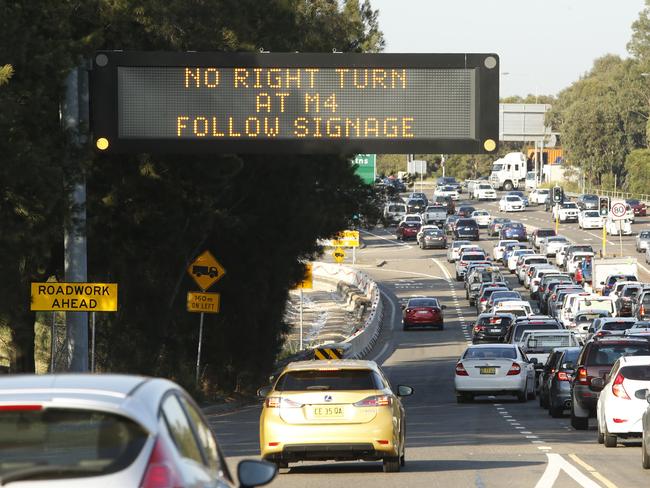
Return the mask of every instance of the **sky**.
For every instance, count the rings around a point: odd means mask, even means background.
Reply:
[[[370,0],[373,8],[379,10],[379,25],[384,34],[387,53],[427,52],[436,53],[497,53],[500,57],[500,97],[533,94],[554,95],[574,82],[591,69],[594,60],[606,54],[615,54],[628,58],[626,46],[631,37],[631,26],[645,5],[645,0]]]

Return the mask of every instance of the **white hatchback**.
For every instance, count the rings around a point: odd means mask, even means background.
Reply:
[[[454,383],[458,403],[470,401],[477,395],[515,395],[520,402],[535,398],[535,371],[534,366],[522,352],[519,348],[511,344],[476,344],[468,347],[460,358],[456,365]]]
[[[525,203],[519,196],[513,195],[504,195],[499,202],[499,209],[501,212],[505,212],[524,211],[525,207]]]
[[[578,216],[578,223],[580,228],[585,229],[602,229],[604,223],[604,219],[600,214],[598,210],[585,210],[580,212]]]
[[[484,228],[489,226],[491,222],[491,216],[488,210],[476,210],[471,214],[471,218],[475,220],[480,227]]]
[[[619,438],[641,437],[642,429],[642,417],[648,405],[646,401],[646,395],[650,385],[650,356],[622,356],[614,364],[606,382],[603,378],[593,378],[590,387],[595,390],[602,388],[597,404],[598,442],[604,443],[606,447],[616,447]]]

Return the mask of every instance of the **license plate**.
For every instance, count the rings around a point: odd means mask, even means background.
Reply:
[[[493,375],[496,374],[496,368],[494,367],[481,367],[480,370],[480,374],[489,374]]]
[[[502,329],[498,328],[493,328],[489,329],[489,332],[494,333],[501,333],[502,331]]]
[[[418,311],[417,314],[420,315],[429,315],[430,312],[426,311]]]
[[[339,406],[322,406],[318,407],[314,407],[312,412],[314,417],[319,418],[336,418],[343,417],[344,415],[343,407]]]

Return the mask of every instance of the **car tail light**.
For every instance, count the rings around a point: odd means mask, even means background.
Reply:
[[[642,305],[639,310],[639,314],[642,316],[645,315],[645,309],[644,305]]]
[[[595,334],[598,337],[602,337],[608,335],[610,335],[610,331],[601,330]]]
[[[277,397],[268,397],[265,401],[265,406],[268,408],[302,408],[303,405],[287,398]]]
[[[354,406],[359,407],[369,407],[392,406],[392,397],[385,395],[378,395],[376,396],[371,396],[364,399],[353,404]]]
[[[484,325],[477,325],[474,327],[474,331],[477,332],[478,332],[486,330],[486,326]]]
[[[576,372],[576,375],[578,384],[583,385],[587,385],[587,387],[590,383],[590,380],[588,376],[587,371],[585,367],[579,367]]]
[[[487,300],[487,298],[483,297],[480,299],[480,302],[486,302]]]
[[[614,395],[622,399],[630,399],[630,398],[625,389],[623,384],[624,378],[622,374],[618,373],[613,383],[612,387],[612,391]]]
[[[152,453],[150,457],[141,483],[139,488],[179,488],[184,486],[177,467],[174,461],[171,452],[161,437],[156,440]]]
[[[557,379],[560,381],[570,381],[570,379],[569,375],[565,372],[560,371],[558,372],[557,373]]]
[[[468,373],[461,362],[456,365],[455,371],[456,375],[461,376],[469,376]]]
[[[521,373],[521,369],[520,365],[514,362],[513,362],[511,367],[507,374],[509,376],[517,375]]]
[[[0,405],[0,411],[39,411],[43,409],[43,406],[38,404],[11,404],[9,405]]]
[[[554,301],[555,300],[557,295],[555,294],[554,293],[551,297],[551,301]]]
[[[627,422],[627,419],[615,418],[612,419],[614,423],[623,423]]]

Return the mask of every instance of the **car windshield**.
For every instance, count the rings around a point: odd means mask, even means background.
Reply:
[[[424,200],[418,199],[413,199],[408,202],[408,205],[413,206],[424,206]]]
[[[627,356],[650,355],[650,341],[643,342],[610,344],[601,343],[590,348],[588,356],[586,360],[586,365],[610,366],[623,355]]]
[[[412,299],[408,301],[408,307],[439,307],[438,299],[428,298],[419,298],[417,299]]]
[[[521,198],[517,196],[507,196],[506,199],[507,201],[516,202],[521,201]]]
[[[523,345],[526,353],[548,353],[557,347],[564,347],[579,346],[578,342],[572,334],[564,334],[560,333],[556,334],[539,334],[531,333],[523,337]]]
[[[598,217],[600,216],[598,211],[591,210],[589,211],[585,211],[584,214],[585,217]]]
[[[584,195],[583,197],[583,201],[599,202],[598,201],[598,196],[594,195]]]
[[[569,202],[561,204],[561,208],[568,209],[573,209],[577,208],[577,207],[576,203],[572,202]]]
[[[372,370],[360,369],[349,369],[321,370],[316,369],[312,370],[301,370],[289,371],[282,375],[275,386],[275,390],[279,392],[296,391],[310,391],[333,390],[341,391],[360,390],[376,390],[384,388],[383,382],[379,376]]]
[[[462,359],[517,359],[517,353],[514,347],[469,347],[466,351]]]
[[[642,238],[650,238],[650,231],[642,231],[639,233],[639,237]]]
[[[606,299],[591,298],[591,299],[582,300],[578,301],[577,306],[577,311],[588,310],[604,310],[613,313],[614,311],[614,303],[612,300]]]
[[[390,205],[389,207],[389,211],[392,212],[406,212],[406,207],[403,205]]]
[[[480,184],[478,187],[479,189],[484,190],[493,190],[492,186],[487,184]]]
[[[640,203],[640,201],[635,199],[630,199],[626,200],[626,203],[630,205],[639,205]]]
[[[29,409],[0,409],[0,477],[4,482],[19,470],[27,473],[31,467],[40,473],[32,477],[39,479],[75,478],[105,475],[123,470],[136,460],[149,436],[146,430],[128,418],[116,414],[88,409],[76,409],[57,407],[40,408],[36,405]]]

